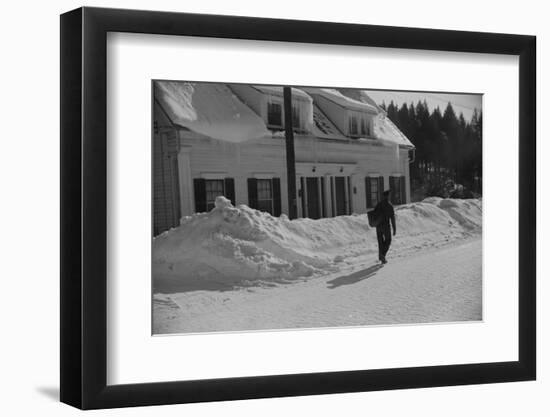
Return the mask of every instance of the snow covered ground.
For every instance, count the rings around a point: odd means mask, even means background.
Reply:
[[[244,206],[234,207],[221,196],[210,213],[197,214],[183,219],[180,226],[155,238],[153,245],[153,328],[154,334],[320,327],[475,320],[481,320],[482,303],[481,256],[481,201],[432,198],[396,208],[398,231],[389,253],[389,263],[384,266],[378,265],[375,231],[368,226],[367,215],[342,216],[322,220],[276,218]]]

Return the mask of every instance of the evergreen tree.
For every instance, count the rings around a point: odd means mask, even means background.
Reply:
[[[391,121],[409,138],[416,148],[416,156],[414,162],[410,166],[411,181],[413,194],[417,193],[419,199],[432,194],[448,198],[454,184],[459,184],[477,193],[481,194],[482,162],[482,114],[475,109],[471,121],[467,122],[462,113],[458,117],[452,105],[448,103],[443,113],[438,106],[430,112],[426,100],[408,104],[404,102],[399,108],[392,100],[388,106],[384,102],[381,107],[385,110]]]
[[[389,105],[387,111],[387,115],[392,122],[396,124],[397,124],[397,108],[392,100]]]
[[[402,132],[408,137],[410,137],[409,126],[409,112],[408,107],[406,103],[403,103],[397,114],[397,125]]]

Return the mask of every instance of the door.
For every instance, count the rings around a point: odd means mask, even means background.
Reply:
[[[346,177],[342,176],[334,177],[334,189],[335,209],[336,215],[345,215],[349,213],[347,213],[346,182]]]
[[[321,218],[320,200],[319,187],[319,177],[306,177],[307,209],[307,217],[314,219],[318,219]]]

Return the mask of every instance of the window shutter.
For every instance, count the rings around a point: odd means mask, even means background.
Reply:
[[[325,203],[325,177],[320,177],[321,197],[321,206],[320,204],[321,212],[321,217],[327,217],[326,212],[327,214],[327,211]]]
[[[384,178],[385,177],[382,176],[378,177],[378,201],[382,201],[382,198],[384,190]]]
[[[365,177],[365,184],[366,198],[367,208],[371,208],[372,207],[371,190],[370,177]]]
[[[335,177],[330,177],[330,193],[331,205],[331,209],[332,217],[334,217],[338,214],[336,214],[335,191]]]
[[[307,217],[306,212],[306,203],[305,186],[305,182],[304,177],[300,177],[300,193],[302,209],[302,217]]]
[[[347,176],[347,183],[348,193],[347,208],[347,214],[350,215],[352,214],[353,208],[352,203],[353,205],[352,196],[352,191],[351,176]]]
[[[254,209],[258,209],[257,200],[257,180],[254,178],[249,178],[247,179],[248,191],[248,199],[249,207]]]
[[[394,176],[390,176],[389,179],[390,191],[391,203],[396,204],[396,195],[395,178]]]
[[[235,192],[234,179],[232,178],[225,178],[224,181],[224,196],[228,199],[230,200],[232,205],[235,205]]]
[[[401,204],[405,204],[406,202],[406,197],[405,180],[405,176],[401,176],[400,179],[400,185],[401,197],[400,195],[401,200],[400,202]]]
[[[194,178],[194,188],[195,208],[195,212],[206,212],[206,180],[202,178]]]
[[[281,194],[280,179],[278,178],[272,178],[272,184],[273,190],[272,188],[273,206],[273,215],[278,218],[281,214]]]

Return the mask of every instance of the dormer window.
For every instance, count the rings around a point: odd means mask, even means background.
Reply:
[[[370,136],[370,124],[368,120],[365,117],[361,119],[361,135],[366,136]]]
[[[349,121],[349,135],[352,136],[358,136],[358,116],[355,114],[350,114]]]
[[[364,137],[371,136],[371,131],[369,117],[367,114],[356,112],[349,112],[348,127],[348,135],[351,137]]]
[[[270,101],[267,105],[267,121],[268,127],[273,128],[282,129],[283,125],[282,104],[278,102]]]
[[[267,102],[267,127],[274,130],[280,130],[284,129],[284,110],[282,101],[274,100],[272,99]],[[305,131],[303,109],[301,103],[293,103],[292,108],[292,126],[295,131]]]
[[[292,124],[293,128],[299,130],[302,128],[300,111],[299,108],[293,105],[292,108]]]

